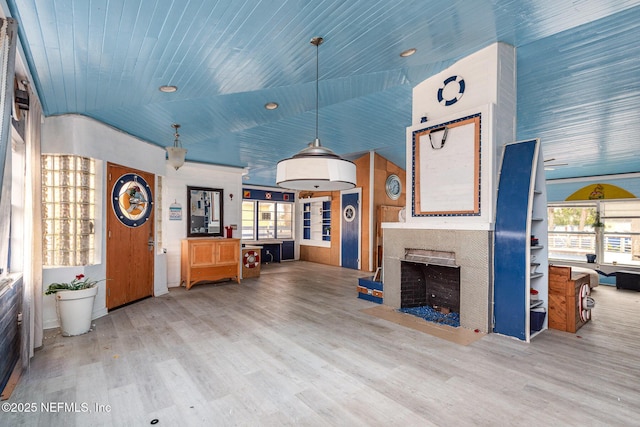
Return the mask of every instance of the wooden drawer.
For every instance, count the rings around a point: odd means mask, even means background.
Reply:
[[[235,278],[237,274],[237,269],[235,265],[224,265],[222,266],[216,266],[204,267],[192,268],[191,275],[191,281],[192,283],[200,281],[214,281],[223,279],[228,278]]]

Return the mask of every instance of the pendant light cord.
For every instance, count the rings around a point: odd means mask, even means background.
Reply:
[[[319,47],[321,41],[316,44],[316,133],[315,138],[318,142],[319,128]]]
[[[322,37],[314,37],[311,42],[316,48],[316,128],[316,132],[315,139],[311,145],[314,147],[318,147],[321,145],[319,139],[319,45],[324,41]]]
[[[174,147],[177,147],[175,148],[181,147],[179,139],[180,135],[179,136],[178,130],[181,126],[178,124],[172,124],[172,128],[173,127],[175,131],[174,136]]]

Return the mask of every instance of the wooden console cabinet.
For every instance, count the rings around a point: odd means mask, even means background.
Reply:
[[[590,279],[588,274],[571,272],[571,267],[557,266],[549,266],[549,327],[558,330],[575,333],[581,327],[590,320],[590,312],[582,307],[582,298],[590,294]]]
[[[185,286],[189,290],[196,282],[203,281],[215,281],[225,279],[230,279],[235,280],[240,283],[240,239],[218,238],[205,238],[191,238],[183,239],[181,245],[181,286]]]

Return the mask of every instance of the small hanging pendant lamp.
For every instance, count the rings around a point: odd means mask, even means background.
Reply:
[[[174,145],[166,148],[168,155],[168,163],[172,166],[177,170],[184,164],[187,150],[181,146],[179,139],[178,129],[180,128],[180,124],[171,124],[175,131],[174,136]]]

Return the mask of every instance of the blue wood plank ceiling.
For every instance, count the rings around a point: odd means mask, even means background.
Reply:
[[[411,124],[412,87],[464,57],[499,40],[517,46],[517,140],[540,137],[544,154],[568,165],[547,171],[547,179],[640,171],[640,156],[629,155],[639,149],[640,119],[640,1],[600,0],[565,1],[545,0],[443,0],[419,1],[375,0],[344,2],[339,0],[298,1],[164,0],[7,0],[10,12],[19,22],[22,42],[46,115],[83,114],[162,147],[173,144],[171,123],[181,123],[181,141],[188,150],[187,160],[249,168],[250,184],[274,185],[276,161],[296,153],[315,137],[315,49],[309,42],[314,35],[326,38],[320,49],[319,133],[323,144],[348,159],[373,149],[399,166],[405,167],[405,128]],[[177,85],[177,93],[160,93],[158,86]],[[417,48],[417,54],[403,59],[399,54],[409,48]],[[278,102],[279,108],[270,112],[263,107],[268,102]]]

